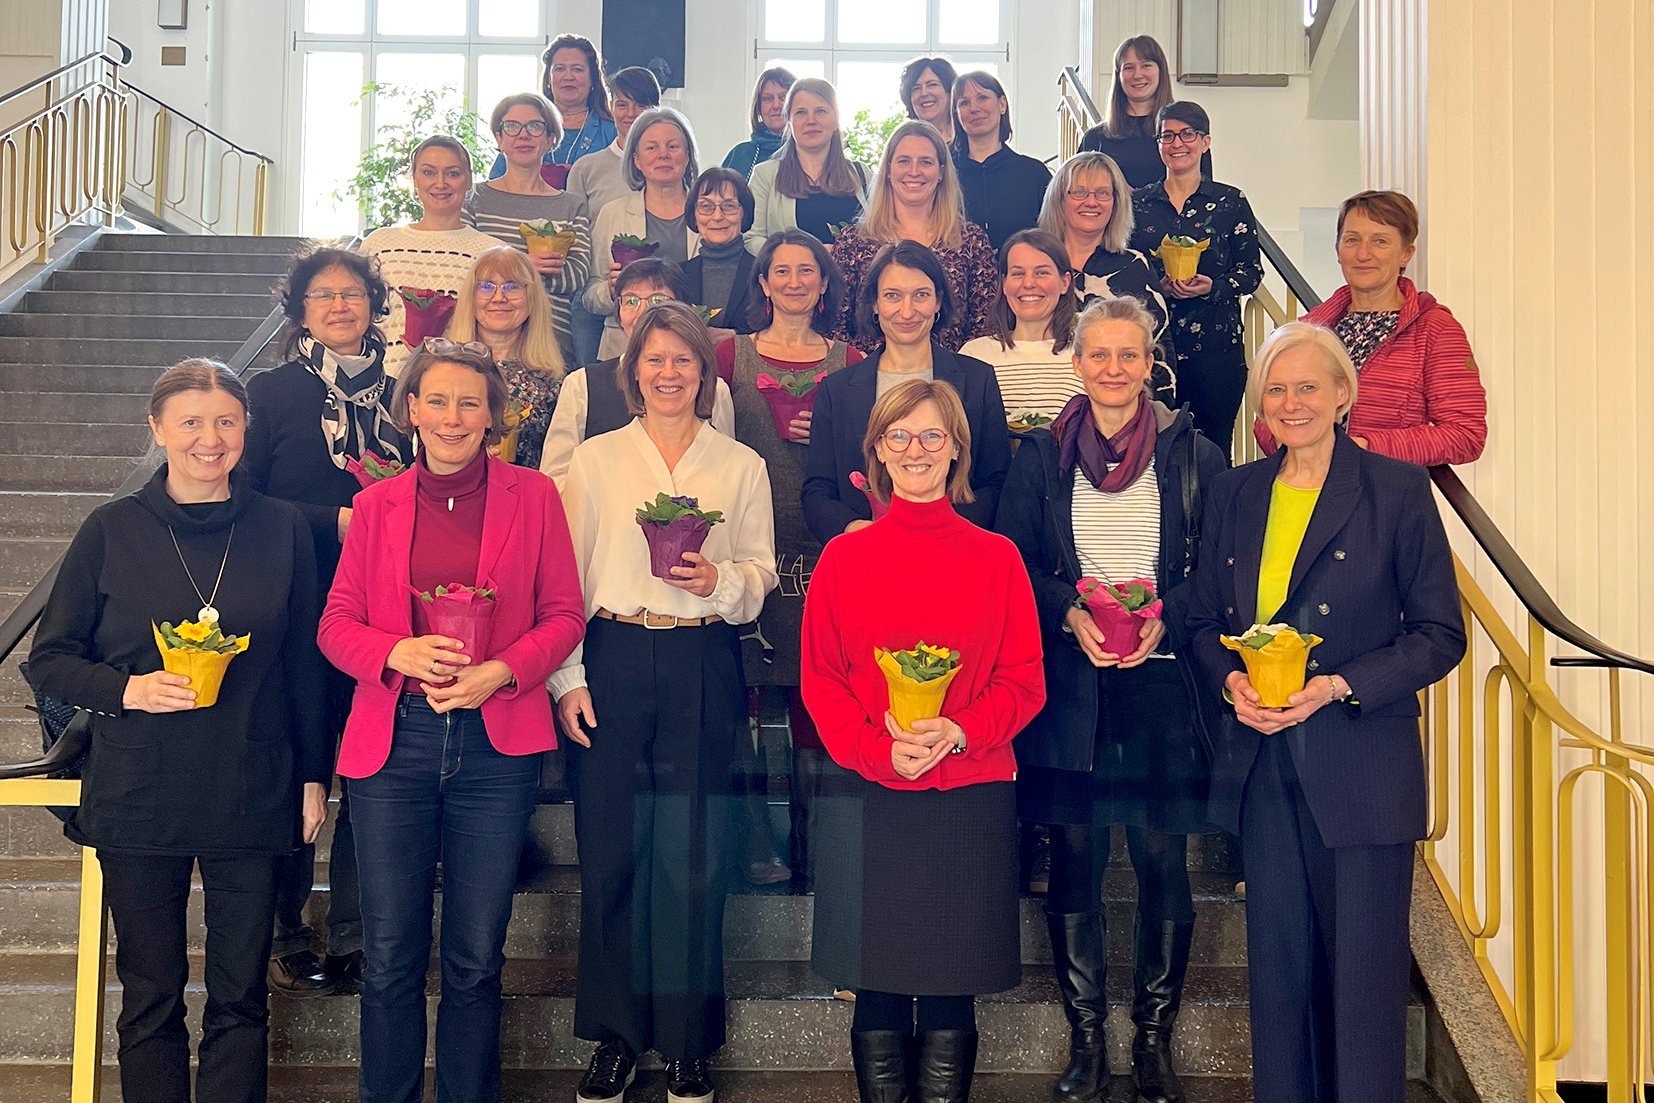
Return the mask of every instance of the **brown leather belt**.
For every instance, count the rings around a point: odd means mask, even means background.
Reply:
[[[681,627],[699,627],[722,622],[723,618],[717,614],[701,617],[680,617],[664,614],[656,614],[646,610],[638,614],[630,615],[618,614],[606,609],[598,609],[595,614],[596,617],[621,623],[639,625],[652,630],[660,630]]]

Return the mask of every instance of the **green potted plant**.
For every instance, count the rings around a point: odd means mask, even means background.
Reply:
[[[381,116],[388,113],[401,121],[381,126],[377,133],[378,141],[363,152],[355,173],[333,198],[354,201],[369,228],[394,225],[416,220],[421,214],[410,180],[409,161],[415,147],[425,139],[440,133],[454,137],[471,153],[473,174],[483,178],[496,152],[485,124],[475,112],[451,106],[457,98],[452,88],[411,89],[391,84],[370,83],[363,88],[360,104],[365,108],[377,108]]]

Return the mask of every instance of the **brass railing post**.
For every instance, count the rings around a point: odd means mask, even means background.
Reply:
[[[265,233],[265,222],[267,197],[268,165],[261,160],[256,163],[255,172],[253,222],[252,231],[254,235],[261,236]]]
[[[153,213],[157,219],[164,219],[163,213],[167,191],[166,180],[171,151],[170,146],[171,124],[170,115],[165,107],[157,106],[157,120],[154,128],[155,146],[152,157],[154,184]]]

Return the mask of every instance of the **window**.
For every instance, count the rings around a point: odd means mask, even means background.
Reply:
[[[288,209],[296,211],[299,232],[306,235],[334,235],[363,229],[353,202],[333,197],[353,175],[362,150],[373,144],[379,129],[396,121],[397,101],[358,103],[362,87],[369,81],[392,84],[412,92],[439,90],[445,103],[462,104],[486,119],[497,100],[513,92],[539,90],[540,59],[550,24],[549,0],[289,0],[298,32],[294,35],[292,133],[288,148],[298,150],[298,168],[286,181]]]
[[[826,76],[839,91],[841,122],[847,126],[861,109],[879,118],[903,110],[897,81],[903,64],[916,55],[948,56],[960,71],[984,69],[1006,79],[1011,8],[1007,0],[755,0],[757,33],[756,70],[781,64],[800,76]]]

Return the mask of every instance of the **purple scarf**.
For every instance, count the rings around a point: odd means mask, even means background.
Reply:
[[[1089,396],[1082,393],[1069,400],[1053,424],[1052,431],[1060,446],[1059,468],[1066,476],[1077,465],[1094,488],[1109,493],[1119,493],[1131,485],[1146,469],[1153,455],[1157,431],[1150,400],[1145,395],[1140,398],[1136,412],[1130,421],[1112,438],[1105,438],[1092,419]]]

